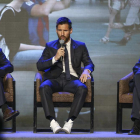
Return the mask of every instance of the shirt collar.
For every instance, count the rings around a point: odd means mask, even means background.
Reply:
[[[71,42],[71,37],[70,40],[65,44],[68,46],[70,46]]]

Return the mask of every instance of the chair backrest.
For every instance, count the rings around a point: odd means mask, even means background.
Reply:
[[[129,82],[132,78],[133,80],[133,78],[134,75],[132,71],[131,73],[130,73],[124,77],[119,80],[119,95],[125,94],[129,93]]]
[[[122,78],[118,81],[118,85],[117,89],[118,87],[117,94],[117,99],[119,103],[132,103],[133,101],[133,94],[134,93],[130,92],[129,87],[129,82],[132,78],[133,79],[134,74],[133,73],[132,71],[131,73],[130,73]]]

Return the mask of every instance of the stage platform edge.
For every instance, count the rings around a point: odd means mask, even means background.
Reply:
[[[51,132],[42,132],[34,133],[31,131],[18,131],[15,133],[7,132],[3,132],[2,135],[3,139],[6,140],[31,140],[35,139],[36,140],[41,140],[39,139],[44,140],[42,139],[47,140],[45,139],[50,140],[54,139],[57,140],[72,140],[70,139],[78,140],[82,140],[80,139],[87,140],[94,140],[92,139],[101,140],[137,140],[135,139],[140,140],[140,135],[129,135],[126,133],[120,134],[116,134],[116,132],[110,132],[106,131],[108,132],[102,131],[95,131],[94,133],[90,133],[86,132],[85,133],[75,132],[76,133],[72,132],[71,134],[66,134],[62,132],[61,132],[58,134],[54,134]]]

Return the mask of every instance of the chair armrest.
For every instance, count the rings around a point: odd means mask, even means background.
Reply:
[[[40,86],[43,81],[43,73],[40,71],[38,71],[35,76],[34,83],[35,81],[36,87],[36,91],[38,91]]]
[[[39,71],[38,71],[35,76],[34,81],[34,86],[35,90],[34,93],[34,97],[36,101],[40,101],[40,97],[39,88],[41,84],[43,81],[43,73],[45,72]]]
[[[87,96],[90,96],[90,98],[92,94],[91,87],[91,78],[88,78],[85,84],[87,87],[88,91]]]
[[[43,78],[43,73],[40,71],[38,71],[35,76],[34,81],[34,82],[38,82],[37,83],[39,82],[41,85]]]
[[[93,76],[91,73],[91,78],[88,78],[85,84],[87,86],[88,92],[86,97],[85,102],[93,102],[94,98],[93,100],[94,96],[94,81]]]
[[[134,75],[132,71],[131,73],[130,73],[124,77],[122,78],[118,81],[119,85],[118,84],[119,88],[118,86],[119,90],[119,95],[120,95],[124,94],[129,93],[129,82],[133,77]]]
[[[91,78],[88,78],[85,84],[87,86],[88,92],[86,97],[85,102],[92,102],[93,98],[92,100],[92,96],[95,96],[94,95],[94,81],[92,73],[90,74]],[[81,67],[81,71],[83,72],[84,68],[85,67]],[[92,94],[93,94],[93,95],[92,95]]]

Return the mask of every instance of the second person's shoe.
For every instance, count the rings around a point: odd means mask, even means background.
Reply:
[[[19,115],[19,111],[17,110],[11,110],[13,109],[9,107],[7,108],[6,109],[3,114],[3,118],[4,122],[8,121],[15,117]]]
[[[134,124],[131,130],[128,134],[129,135],[140,135],[140,120],[135,120]]]

